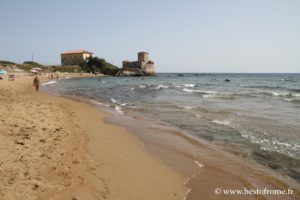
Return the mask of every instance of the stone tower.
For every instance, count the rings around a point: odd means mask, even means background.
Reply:
[[[153,63],[149,58],[149,53],[145,52],[138,52],[138,60],[136,61],[132,61],[124,60],[122,64],[123,64],[123,69],[118,72],[117,75],[118,76],[150,76],[155,75],[154,61]]]
[[[139,62],[143,62],[147,63],[149,60],[149,53],[145,52],[138,52],[138,60]]]

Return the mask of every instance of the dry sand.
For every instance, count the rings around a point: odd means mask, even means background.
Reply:
[[[89,105],[82,103],[58,97],[51,96],[40,92],[36,93],[32,85],[33,76],[17,76],[15,81],[0,80],[0,200],[55,199],[85,200],[94,199],[148,199],[154,200],[183,199],[186,192],[183,177],[163,164],[157,159],[144,150],[143,144],[139,141],[124,128],[104,123],[103,119],[107,114],[93,108]]]

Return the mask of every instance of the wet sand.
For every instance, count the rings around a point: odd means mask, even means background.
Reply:
[[[150,154],[143,148],[143,144],[124,128],[106,123],[102,120],[109,115],[87,104],[46,94],[42,92],[36,93],[32,85],[33,77],[25,75],[17,75],[15,81],[0,80],[0,195],[0,199],[10,200],[23,199],[78,199],[184,199],[187,190],[184,186],[184,177],[173,169],[164,164],[158,159]]]
[[[139,139],[145,143],[146,149],[161,159],[164,163],[178,171],[185,177],[186,182],[185,186],[189,188],[189,193],[186,200],[213,199],[237,199],[241,200],[248,199],[266,199],[270,200],[295,199],[300,199],[300,188],[299,183],[289,177],[280,174],[253,161],[246,157],[240,152],[233,150],[228,154],[228,147],[217,146],[195,137],[162,123],[160,124],[152,123],[145,119],[121,115],[114,115],[106,120],[111,123],[120,125],[126,127],[131,132],[135,134]],[[220,189],[245,190],[243,188],[257,190],[269,190],[273,191],[278,190],[284,191],[293,190],[293,195],[289,194],[275,195],[270,194],[266,195],[257,194],[239,195],[227,195],[218,193]]]
[[[128,113],[125,115],[121,115],[112,107],[108,107],[102,104],[83,97],[73,96],[66,95],[67,97],[91,104],[96,108],[109,112],[113,115],[106,116],[105,121],[120,126],[125,127],[141,141],[145,144],[146,149],[168,166],[172,167],[184,177],[185,181],[185,185],[188,189],[188,196],[185,198],[189,200],[208,199],[289,199],[299,199],[299,183],[292,179],[284,176],[251,160],[241,152],[228,146],[221,145],[217,146],[192,136],[165,124],[151,121],[151,120],[139,117],[135,117],[133,113]],[[293,194],[260,195],[262,194],[234,195],[227,195],[218,193],[221,189],[244,190],[266,190],[273,192],[278,190],[286,192],[293,189]]]
[[[125,127],[141,141],[145,144],[146,149],[167,165],[171,167],[181,174],[185,179],[185,185],[188,189],[188,196],[185,198],[189,200],[208,199],[279,199],[299,199],[299,183],[292,179],[284,176],[251,160],[241,152],[229,146],[222,144],[218,146],[192,136],[163,123],[155,122],[148,119],[134,116],[134,113],[127,113],[123,115],[116,111],[114,106],[107,107],[107,105],[94,101],[88,98],[70,95],[65,94],[66,97],[90,104],[97,108],[111,113],[112,115],[106,116],[105,121],[120,126]],[[227,195],[214,192],[220,189],[246,190],[268,190],[272,192],[279,190],[284,191],[293,190],[293,194],[273,195],[250,194],[246,195]]]

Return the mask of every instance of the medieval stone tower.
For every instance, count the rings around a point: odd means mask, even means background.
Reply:
[[[155,75],[154,61],[153,63],[149,58],[149,53],[147,52],[138,52],[138,60],[136,61],[131,61],[125,60],[122,62],[123,66],[123,68],[118,75],[126,75],[132,76],[145,75]]]
[[[145,52],[138,52],[138,60],[139,62],[143,62],[147,63],[149,60],[149,53]]]

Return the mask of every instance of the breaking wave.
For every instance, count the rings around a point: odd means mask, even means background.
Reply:
[[[118,113],[123,115],[125,113],[123,112],[121,107],[117,105],[115,105],[115,109]]]
[[[47,81],[49,82],[42,83],[42,85],[46,85],[55,84],[58,82],[55,80],[51,80],[53,81]]]
[[[230,126],[231,124],[232,123],[228,120],[222,120],[224,121],[218,120],[214,120],[211,122],[221,125]]]
[[[159,85],[155,88],[153,89],[157,89],[156,90],[169,88],[169,86],[161,85]]]
[[[185,87],[191,87],[191,88],[195,87],[195,84],[184,84]]]

